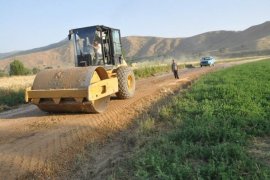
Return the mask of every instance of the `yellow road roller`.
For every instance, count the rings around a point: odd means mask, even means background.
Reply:
[[[122,52],[120,29],[115,29],[101,25],[87,27],[74,29],[69,31],[68,39],[73,41],[75,52],[74,50],[75,67],[69,68],[48,69],[40,72],[35,77],[32,87],[27,88],[25,92],[25,101],[30,102],[36,105],[42,110],[48,112],[67,112],[100,113],[105,110],[110,100],[111,95],[116,94],[117,98],[124,99],[130,98],[134,95],[135,89],[135,79],[133,71],[130,67],[128,67],[123,57]]]

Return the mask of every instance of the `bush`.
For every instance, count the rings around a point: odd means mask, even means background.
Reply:
[[[31,70],[28,69],[24,67],[23,63],[18,60],[14,60],[10,65],[10,70],[9,74],[12,76],[13,75],[27,75],[32,73]]]
[[[0,112],[6,110],[10,109],[10,108],[24,103],[24,89],[15,90],[9,89],[1,89],[0,87]]]
[[[32,73],[35,74],[36,74],[41,71],[40,70],[40,69],[35,67],[35,68],[32,69]]]

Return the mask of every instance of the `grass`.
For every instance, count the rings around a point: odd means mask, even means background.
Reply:
[[[253,138],[268,137],[270,133],[270,60],[266,60],[259,62],[246,64],[237,66],[217,72],[206,75],[196,82],[191,89],[183,94],[179,94],[169,100],[169,103],[158,109],[158,114],[153,114],[146,119],[145,123],[139,121],[138,140],[136,150],[125,165],[119,167],[118,176],[121,177],[139,179],[270,179],[270,169],[269,164],[259,160],[260,158],[252,155],[249,148]]]
[[[29,75],[31,76],[17,76],[1,77],[0,80],[0,89],[11,89],[16,90],[25,88],[31,86],[33,82],[35,77],[34,75]]]
[[[19,89],[15,90],[11,89],[0,89],[0,112],[3,111],[11,109],[11,107],[17,106],[17,105],[25,103],[24,102],[24,89]]]
[[[164,65],[162,66],[151,66],[141,67],[137,69],[134,69],[134,72],[135,76],[137,79],[150,77],[151,76],[155,76],[155,75],[160,73],[171,72],[171,65]],[[179,67],[177,68],[181,69],[186,67],[186,65],[184,64],[182,64],[177,66]],[[187,65],[191,66],[193,65],[189,64]]]
[[[144,78],[148,77],[153,76],[158,73],[167,72],[171,71],[171,67],[167,65],[168,66],[158,66],[144,67],[136,69],[134,69],[134,73],[136,78]]]
[[[0,80],[0,112],[3,111],[11,109],[13,107],[24,103],[24,91],[26,87],[31,86],[32,83],[34,79],[34,76],[14,76],[10,77],[1,77]]]

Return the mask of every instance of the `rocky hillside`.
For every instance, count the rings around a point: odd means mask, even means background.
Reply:
[[[177,57],[204,54],[224,55],[228,54],[241,53],[246,53],[250,52],[270,50],[270,22],[266,22],[259,25],[253,26],[243,31],[217,31],[209,32],[186,38],[169,38],[147,37],[129,37],[123,38],[123,43],[127,53],[127,57],[146,57],[163,55],[167,55]]]
[[[150,37],[131,36],[122,38],[122,42],[125,54],[128,59],[136,59],[134,60],[146,59],[160,57],[172,57],[179,58],[198,57],[202,55],[227,56],[240,56],[256,54],[270,54],[270,21],[269,21],[262,24],[251,27],[243,31],[213,31],[185,38],[172,38]],[[57,43],[47,46],[26,51],[13,52],[0,54],[0,69],[8,69],[9,63],[15,59],[21,60],[26,66],[31,68],[34,67],[42,68],[49,67],[60,67],[73,66],[73,49],[70,43],[66,39]]]
[[[57,43],[47,46],[30,50],[17,52],[12,54],[7,57],[0,59],[0,70],[5,70],[6,72],[9,68],[9,64],[15,59],[22,61],[26,67],[31,68],[36,67],[42,69],[49,67],[67,67],[74,66],[73,57],[74,52],[73,47],[69,41],[68,40],[64,40]]]

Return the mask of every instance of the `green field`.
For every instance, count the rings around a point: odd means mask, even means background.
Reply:
[[[250,152],[250,148],[253,142],[252,140],[257,137],[269,137],[270,133],[270,60],[263,61],[241,65],[205,75],[192,85],[190,89],[183,93],[179,93],[167,100],[168,104],[163,106],[157,110],[157,114],[150,113],[149,118],[139,121],[136,137],[135,151],[128,159],[126,163],[118,168],[113,177],[119,177],[141,179],[270,179],[270,158],[263,160]]]

